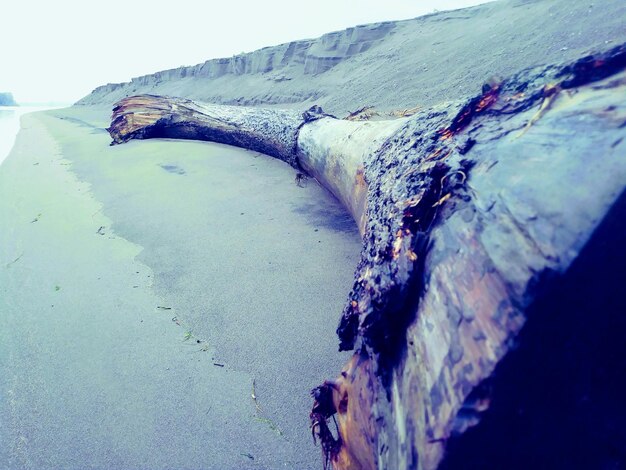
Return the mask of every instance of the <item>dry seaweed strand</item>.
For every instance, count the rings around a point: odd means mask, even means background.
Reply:
[[[545,86],[542,92],[544,98],[537,113],[533,116],[531,118],[526,125],[519,134],[515,135],[515,139],[522,137],[539,119],[541,119],[551,107],[554,102],[559,94],[561,90],[560,86],[555,84],[550,84]]]
[[[264,414],[260,406],[258,401],[258,397],[256,391],[256,379],[253,378],[252,382],[252,386],[251,397],[255,407],[255,414],[254,419],[258,421],[268,425],[270,429],[277,433],[280,436],[284,438],[286,436],[282,430],[275,422],[264,416]]]

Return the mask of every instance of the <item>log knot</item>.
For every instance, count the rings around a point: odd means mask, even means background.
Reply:
[[[337,118],[332,115],[328,114],[324,112],[321,106],[317,105],[313,105],[307,110],[302,114],[303,119],[305,124],[313,121],[328,117],[335,119]]]

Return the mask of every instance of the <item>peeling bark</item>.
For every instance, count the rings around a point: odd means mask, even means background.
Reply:
[[[363,248],[353,287],[337,331],[341,349],[357,351],[337,381],[325,383],[314,391],[315,404],[311,416],[314,433],[320,438],[326,457],[335,469],[377,468],[430,470],[439,467],[448,448],[452,449],[444,464],[453,469],[464,438],[489,412],[490,405],[508,386],[495,380],[518,343],[532,348],[537,336],[523,334],[532,311],[548,324],[564,312],[549,312],[536,306],[568,272],[585,247],[595,242],[599,223],[610,221],[611,208],[624,192],[626,177],[626,47],[620,46],[605,53],[586,57],[572,64],[529,69],[502,82],[486,84],[480,95],[466,103],[448,103],[394,121],[350,122],[324,115],[319,109],[301,115],[288,111],[213,106],[174,98],[144,96],[123,99],[114,110],[111,132],[114,142],[161,136],[214,140],[257,150],[276,156],[315,177],[339,199],[353,215],[363,234]],[[485,461],[486,468],[507,468],[495,453]],[[605,431],[603,438],[618,446],[622,433]],[[337,414],[339,435],[334,438],[327,421]],[[611,403],[613,412],[626,418],[626,404]],[[589,268],[601,272],[604,265],[589,263]],[[614,459],[626,459],[622,445]],[[624,346],[615,345],[615,354],[626,353]],[[536,455],[539,465],[550,458]],[[534,455],[530,439],[526,452]],[[503,429],[494,428],[492,438]],[[596,386],[609,387],[608,380]]]
[[[217,142],[255,150],[294,164],[297,134],[304,118],[298,113],[286,110],[274,110],[212,105],[179,98],[171,98],[152,95],[141,95],[124,98],[114,106],[111,125],[108,130],[113,140],[112,144],[120,144],[132,139],[142,139],[164,137],[203,140]]]

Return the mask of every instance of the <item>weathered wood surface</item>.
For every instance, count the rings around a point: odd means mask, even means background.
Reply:
[[[286,110],[259,109],[227,106],[219,106],[182,99],[169,99],[152,95],[143,95],[126,98],[114,106],[111,126],[108,130],[113,139],[113,143],[119,144],[132,139],[142,139],[160,137],[172,137],[213,141],[255,150],[292,163],[298,130],[302,120],[299,113]]]
[[[558,446],[551,448],[543,428],[552,429],[536,413],[570,424],[562,415],[577,413],[577,405],[560,412],[558,396],[567,396],[577,403],[609,396],[616,379],[610,372],[593,382],[583,378],[550,384],[544,395],[535,393],[529,402],[521,393],[505,407],[502,395],[511,394],[519,377],[509,372],[516,350],[542,351],[547,357],[525,354],[514,366],[528,375],[545,361],[576,376],[574,366],[553,360],[570,348],[588,352],[589,368],[611,365],[616,373],[624,372],[624,341],[590,352],[580,339],[585,331],[607,332],[605,325],[626,326],[623,316],[615,314],[626,305],[616,300],[585,323],[588,310],[561,311],[541,304],[555,293],[582,289],[581,280],[570,275],[578,261],[586,258],[585,269],[599,279],[624,278],[623,268],[599,255],[598,238],[617,233],[623,241],[623,204],[626,175],[626,47],[622,47],[569,64],[528,70],[501,82],[486,84],[481,94],[469,102],[443,104],[400,120],[362,123],[342,121],[318,112],[297,116],[289,112],[219,107],[172,98],[132,97],[118,103],[110,131],[114,141],[162,136],[214,140],[257,149],[262,146],[275,151],[274,155],[313,175],[342,201],[358,223],[364,236],[361,259],[338,330],[341,349],[354,349],[356,355],[336,381],[327,382],[314,391],[313,428],[334,468],[422,469],[471,467],[478,458],[472,451],[475,433],[485,428],[478,468],[513,468],[559,461],[575,464],[582,455],[603,466],[626,462],[626,434],[613,424],[626,417],[626,404],[621,400],[594,403],[594,417],[559,429],[564,437],[550,442],[582,442],[595,431],[605,447],[578,445],[565,457]],[[513,410],[530,417],[514,440],[506,424],[496,418]],[[568,332],[566,343],[556,341],[553,349],[542,343],[558,336],[541,336],[541,325]],[[339,439],[335,439],[326,424],[333,414],[338,417]],[[268,119],[261,134],[247,122]],[[623,243],[608,244],[616,249],[615,259],[624,259]],[[209,109],[221,118],[203,118]],[[228,137],[246,130],[246,139]],[[618,231],[600,230],[612,222]],[[275,136],[290,136],[288,144]],[[181,112],[180,103],[193,112]],[[483,419],[489,424],[475,426]]]

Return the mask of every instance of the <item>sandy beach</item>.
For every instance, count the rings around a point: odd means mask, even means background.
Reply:
[[[223,469],[260,468],[320,468],[322,456],[312,443],[308,426],[309,390],[340,369],[347,357],[338,353],[334,327],[349,289],[361,242],[354,223],[335,200],[311,180],[296,186],[292,169],[283,163],[260,154],[215,144],[156,140],[109,148],[108,107],[57,110],[25,116],[14,149],[0,169],[0,308],[3,324],[0,334],[0,468],[184,468]]]
[[[626,1],[500,0],[416,18],[361,24],[319,38],[285,37],[283,41],[211,57],[203,26],[224,23],[229,33],[212,43],[227,44],[241,35],[243,12],[256,22],[246,33],[261,38],[277,18],[286,25],[290,14],[316,21],[338,15],[340,6],[311,3],[305,10],[262,6],[265,17],[243,10],[236,17],[221,17],[220,8],[199,2],[193,7],[143,8],[140,4],[101,7],[97,26],[90,11],[56,4],[25,41],[15,32],[16,64],[4,67],[18,102],[22,84],[34,102],[62,99],[51,84],[82,94],[73,84],[104,66],[103,80],[72,106],[22,116],[18,137],[12,145],[18,110],[0,110],[0,470],[295,470],[324,469],[615,468],[626,461],[620,381],[626,352],[618,333],[626,328],[617,280],[624,279]],[[195,47],[204,55],[190,65],[162,62],[170,45],[176,56]],[[278,158],[220,143],[153,138],[157,136],[217,139],[297,162],[298,172]],[[194,39],[188,22],[175,21],[174,11],[202,21],[201,40]],[[349,212],[314,177],[345,202],[362,228],[363,238]],[[326,444],[326,461],[312,433]],[[50,82],[51,96],[35,100]],[[64,28],[52,16],[70,18]]]

